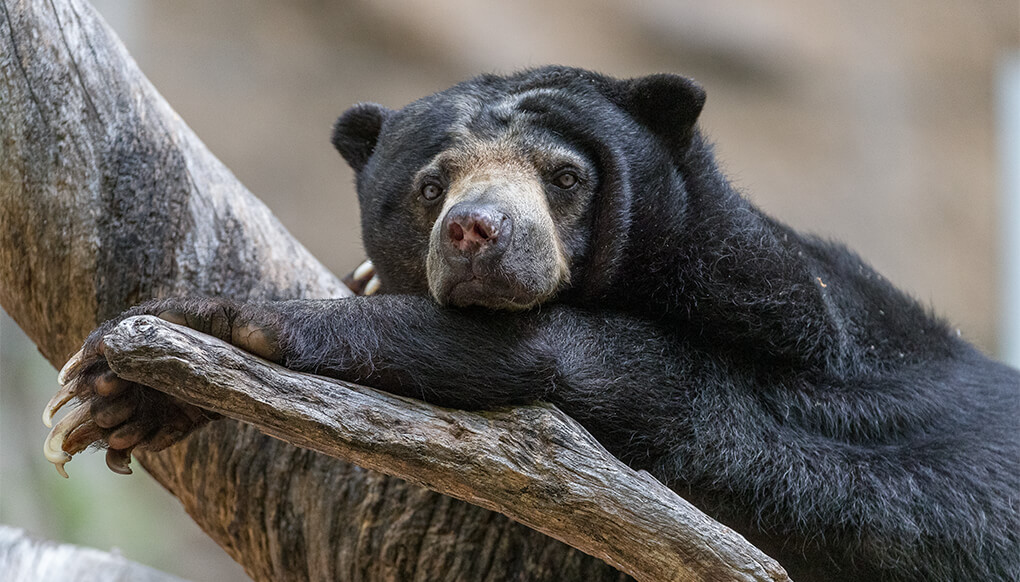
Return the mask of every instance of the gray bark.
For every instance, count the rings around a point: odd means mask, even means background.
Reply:
[[[98,323],[147,298],[177,294],[219,295],[240,300],[339,297],[347,292],[206,149],[149,84],[112,33],[84,0],[0,1],[0,304],[22,327],[52,364],[59,367]],[[136,456],[152,477],[177,496],[195,521],[257,580],[611,580],[623,575],[602,562],[486,509],[268,437],[249,425],[226,420],[212,423],[178,445],[159,453],[139,452]],[[683,568],[669,578],[683,580],[722,578],[691,576]],[[649,485],[646,477],[639,477],[629,487]]]
[[[184,582],[187,581],[130,561],[119,555],[88,548],[50,542],[31,537],[22,530],[0,525],[0,579],[17,582]]]
[[[427,488],[499,512],[602,559],[641,580],[787,580],[779,566],[731,530],[715,522],[645,472],[635,471],[611,455],[580,425],[551,405],[519,407],[482,413],[446,409],[332,379],[297,373],[264,361],[209,336],[151,317],[134,317],[121,322],[104,340],[106,358],[120,377],[142,382],[189,403],[250,423],[276,438],[398,477]]]

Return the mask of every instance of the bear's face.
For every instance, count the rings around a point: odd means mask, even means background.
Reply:
[[[526,309],[554,298],[562,291],[582,285],[591,269],[608,269],[627,239],[627,209],[635,188],[642,187],[635,168],[655,162],[668,163],[670,147],[647,126],[657,123],[654,108],[665,109],[671,124],[689,132],[704,96],[699,87],[682,77],[662,76],[621,82],[576,69],[546,68],[511,77],[481,77],[393,111],[375,104],[361,104],[347,111],[336,123],[332,142],[357,172],[365,247],[387,292],[429,294],[442,304],[460,307],[474,305],[498,309]],[[677,105],[660,106],[671,97],[685,104],[685,116],[676,114]]]
[[[468,130],[418,172],[412,184],[432,220],[426,262],[426,274],[430,293],[438,302],[457,306],[480,305],[492,308],[523,309],[545,301],[570,282],[571,268],[587,250],[590,227],[590,209],[596,176],[593,166],[581,153],[531,129],[520,131],[509,125],[490,137]]]

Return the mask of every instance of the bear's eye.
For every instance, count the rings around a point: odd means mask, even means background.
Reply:
[[[426,182],[421,186],[420,193],[423,198],[428,201],[433,201],[440,197],[443,193],[443,187],[434,182]]]
[[[564,170],[560,172],[553,178],[552,183],[559,188],[567,190],[572,188],[578,183],[578,176],[574,171],[568,170]]]

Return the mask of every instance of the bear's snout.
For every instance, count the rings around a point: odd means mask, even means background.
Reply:
[[[545,187],[536,168],[513,151],[499,153],[491,143],[486,150],[461,152],[458,164],[447,164],[452,167],[469,168],[449,177],[443,207],[432,225],[426,259],[426,275],[430,292],[439,303],[458,307],[483,306],[495,309],[526,309],[548,299],[569,281],[569,266],[557,237],[557,229],[547,201]]]
[[[461,203],[452,207],[444,219],[442,229],[446,234],[446,241],[450,251],[459,255],[471,258],[485,254],[497,254],[503,251],[507,245],[513,226],[511,217],[494,206]]]

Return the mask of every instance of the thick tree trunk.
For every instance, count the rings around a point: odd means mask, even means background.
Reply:
[[[238,299],[338,297],[348,293],[206,149],[147,82],[110,31],[83,0],[0,0],[0,302],[55,366],[61,365],[96,324],[147,298],[175,294],[210,294]],[[152,476],[180,499],[190,516],[257,580],[610,580],[624,576],[603,562],[490,511],[273,439],[242,423],[226,420],[212,423],[165,452],[136,455]],[[699,579],[681,571],[675,579]]]
[[[240,299],[334,297],[346,294],[344,286],[306,251],[197,139],[141,74],[120,43],[87,3],[78,0],[0,1],[0,251],[0,302],[54,366],[60,366],[98,323],[149,297],[177,294],[212,294]],[[195,521],[257,580],[396,580],[617,579],[621,575],[606,564],[492,512],[273,439],[240,422],[215,422],[165,453],[137,455],[148,472],[178,498]]]

